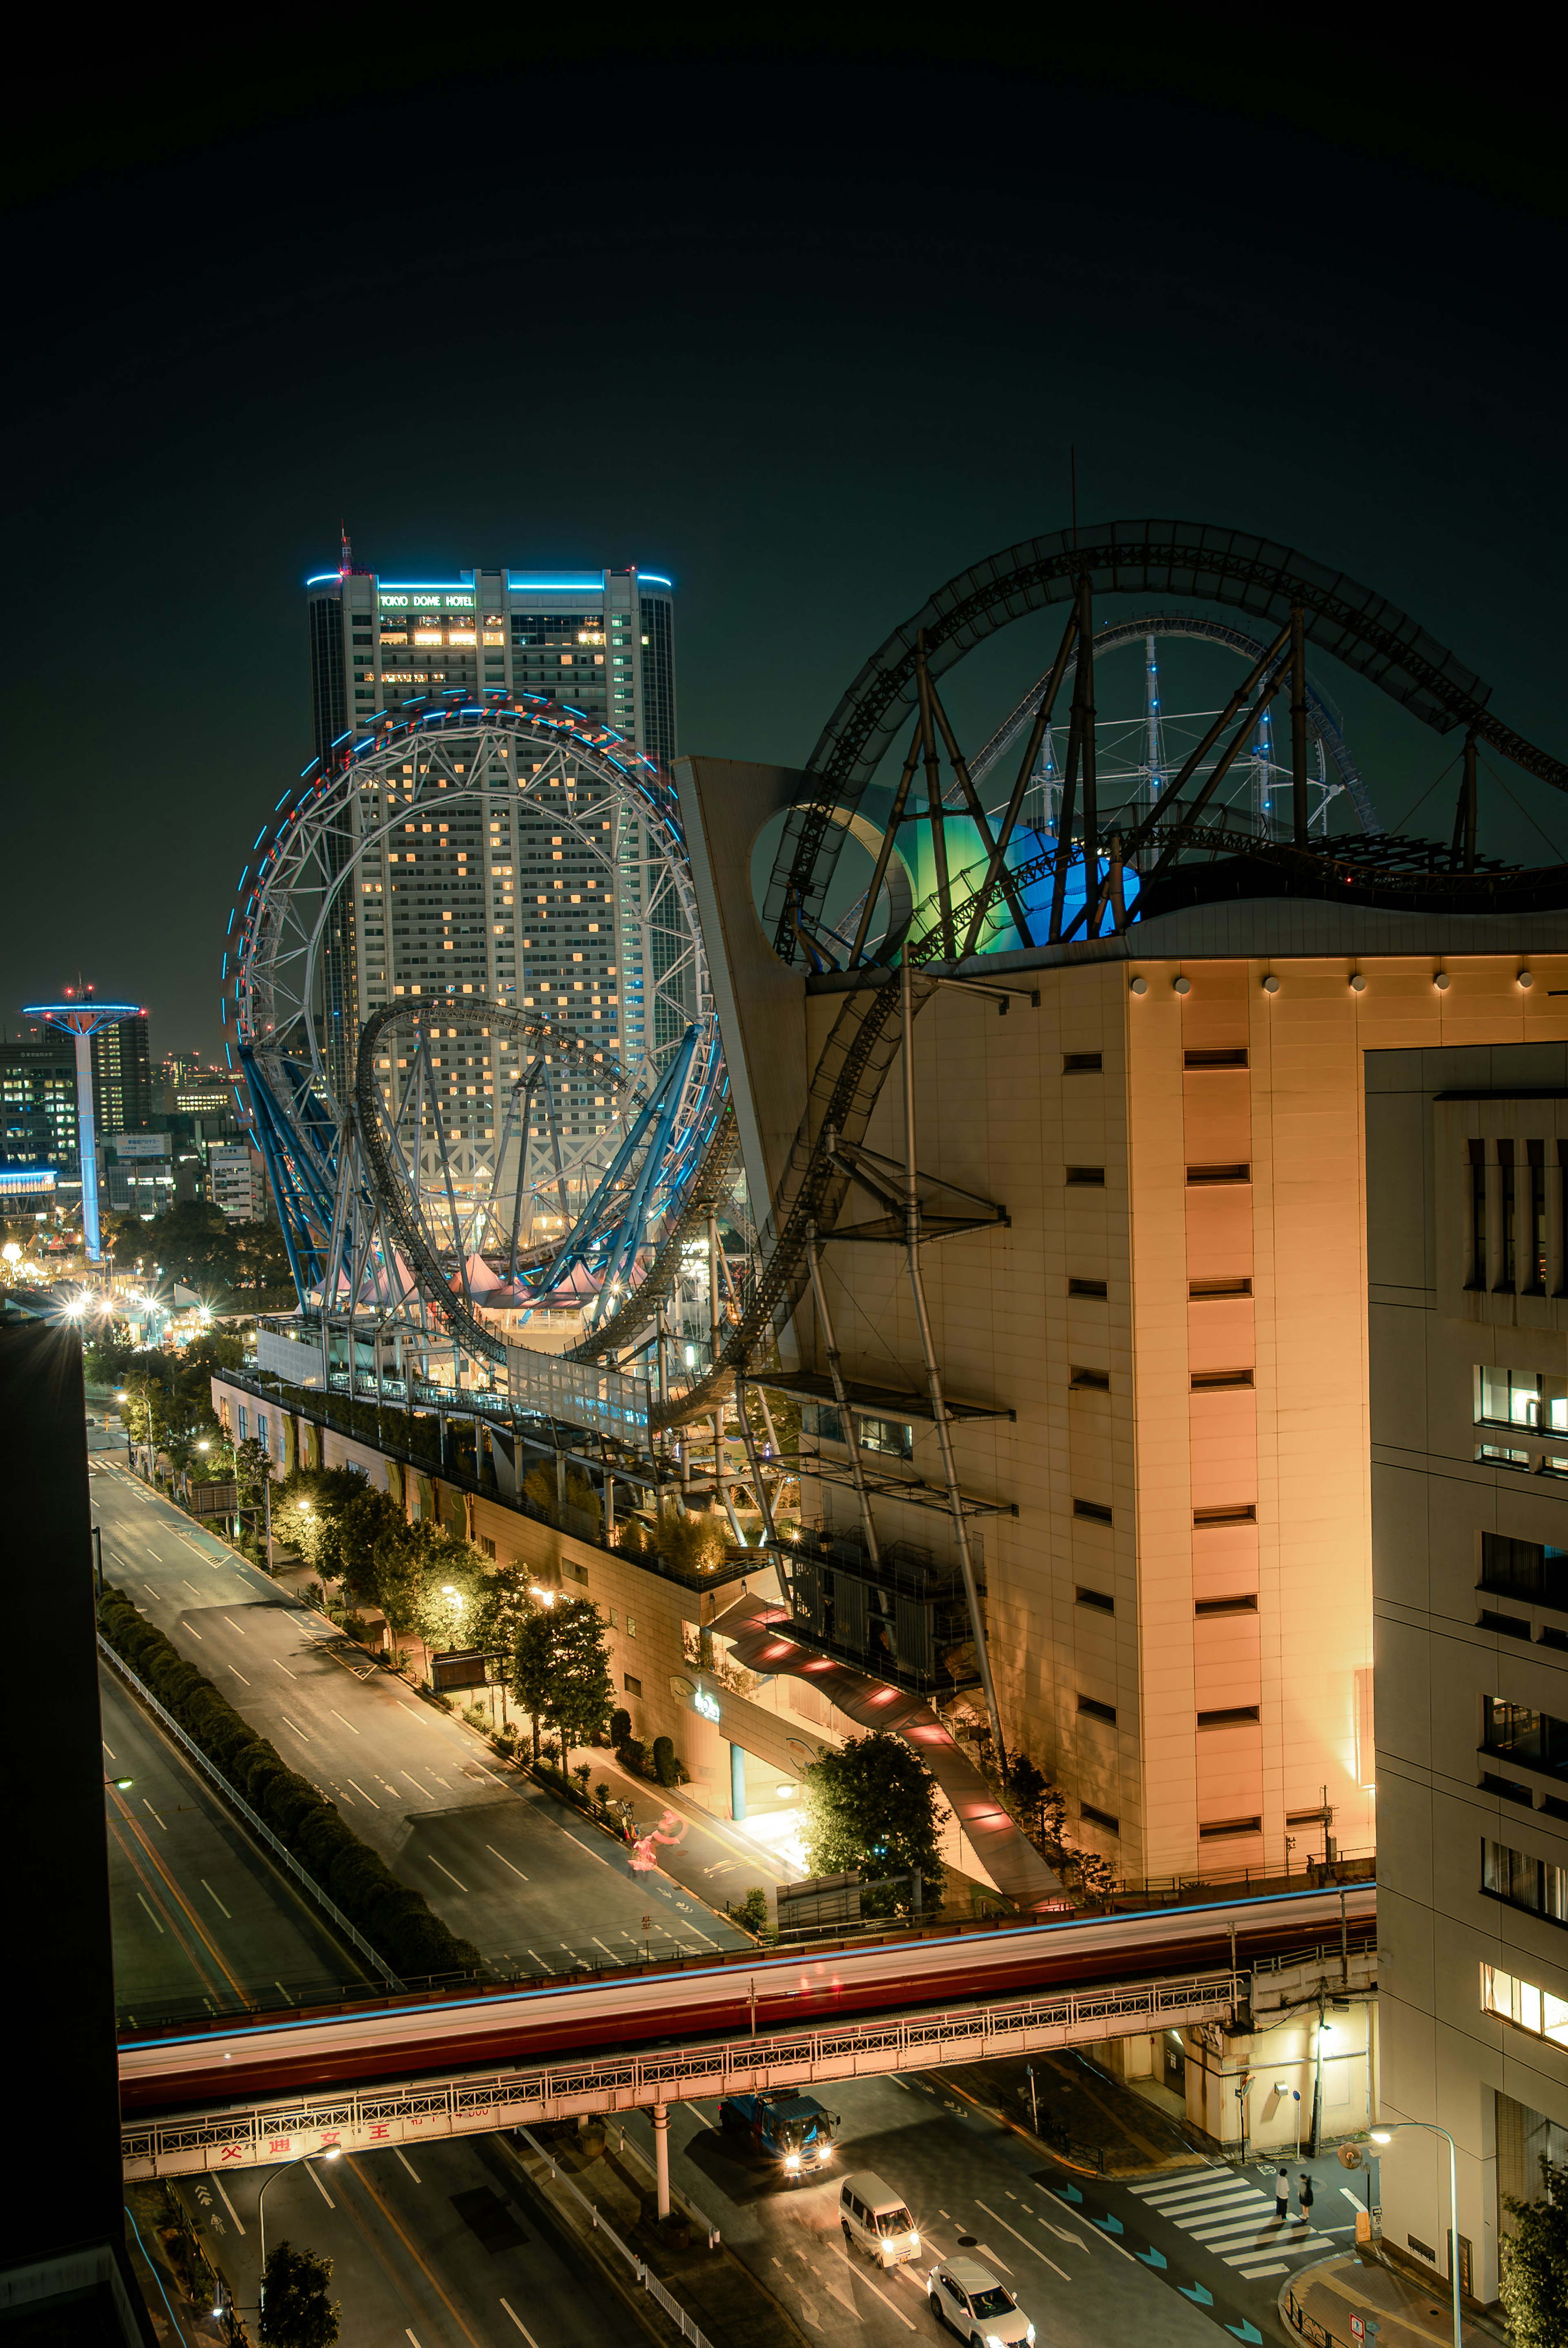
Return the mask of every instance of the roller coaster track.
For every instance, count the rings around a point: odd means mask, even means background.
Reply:
[[[354,1074],[354,1126],[366,1172],[379,1207],[432,1309],[450,1335],[475,1355],[498,1365],[506,1363],[507,1345],[450,1287],[448,1272],[426,1238],[410,1198],[407,1183],[388,1150],[382,1130],[382,1104],[374,1060],[382,1032],[398,1020],[415,1016],[405,1004],[393,1004],[375,1011],[361,1032]],[[471,1005],[444,997],[437,1014],[443,1024],[453,1023],[512,1039],[536,1052],[550,1052],[567,1059],[585,1049],[585,1040],[570,1030],[494,1005]],[[613,1075],[623,1090],[630,1083],[625,1071],[612,1063]]]
[[[781,959],[790,963],[797,953],[794,915],[821,915],[845,827],[916,696],[917,637],[923,636],[929,673],[938,677],[1001,625],[1070,599],[1084,577],[1096,593],[1170,595],[1230,604],[1280,624],[1300,605],[1307,641],[1366,677],[1440,734],[1461,726],[1523,771],[1568,792],[1568,765],[1532,745],[1488,712],[1491,688],[1389,602],[1340,572],[1255,536],[1211,525],[1165,520],[1121,520],[1021,542],[954,577],[891,635],[862,669],[829,720],[807,764],[819,787],[789,818],[770,882],[764,914]]]

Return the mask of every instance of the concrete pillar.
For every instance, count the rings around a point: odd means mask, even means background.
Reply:
[[[732,1743],[730,1748],[732,1816],[736,1822],[743,1822],[746,1817],[744,1759],[743,1748],[738,1744]]]
[[[654,2106],[652,2116],[654,2131],[657,2206],[657,2217],[661,2221],[671,2214],[671,2200],[669,2162],[669,2108],[663,2103]]]

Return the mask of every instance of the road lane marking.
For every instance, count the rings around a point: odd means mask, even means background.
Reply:
[[[348,2173],[374,2203],[385,2222],[396,2235],[446,2308],[457,2332],[475,2348],[481,2348],[481,2344],[464,2319],[413,2240],[399,2223],[392,2209],[367,2176],[362,2173],[350,2155]],[[419,2348],[419,2344],[409,2330],[405,2335]]]
[[[306,2168],[307,2173],[330,2210],[335,2211],[336,2206],[312,2162],[307,2159],[301,2164]]]
[[[1065,2281],[1071,2281],[1071,2278],[1041,2250],[998,2213],[989,2209],[987,2205],[977,2201],[976,2205],[1040,2259],[1048,2265]]]
[[[469,1889],[461,1883],[459,1879],[437,1859],[431,1855],[431,1863],[439,1869],[466,1895]]]
[[[160,1934],[164,1933],[165,1928],[150,1906],[142,1893],[138,1891],[137,1895],[138,1900]]]
[[[195,1632],[188,1621],[182,1625],[185,1633],[196,1639],[200,1643],[204,1643],[202,1635]]]
[[[978,2241],[976,2247],[986,2260],[1000,2267],[1004,2273],[1010,2275],[1014,2271],[999,2259],[999,2255],[984,2241]]]
[[[281,1715],[286,1725],[303,1741],[310,1742],[314,1740],[287,1715]]]
[[[533,1959],[541,1971],[548,1974],[554,1975],[555,1969],[549,1966],[530,1948],[527,1952]]]
[[[225,2189],[218,2175],[213,2172],[211,2180],[221,2198],[240,2234],[244,2236],[246,2229]]]
[[[113,1749],[108,1747],[106,1740],[100,1739],[105,1752],[112,1761],[117,1758]]]
[[[895,2302],[851,2266],[847,2252],[844,2252],[845,2263],[850,2270],[853,2281],[859,2282],[886,2306],[908,2331],[914,2332],[916,2327],[913,2322]]]
[[[182,1580],[181,1586],[184,1587],[195,1596],[199,1596],[200,1592],[196,1590],[195,1586]]]
[[[350,1785],[373,1807],[382,1807],[360,1787],[357,1782],[349,1777],[346,1782]]]
[[[1112,2248],[1132,2263],[1142,2263],[1135,2255],[1109,2235],[1102,2232],[1097,2232],[1089,2238],[1104,2246]],[[1070,2206],[1050,2188],[1043,2186],[1040,2189],[1070,2216],[1074,2214]]]
[[[143,1586],[155,1599],[159,1598],[160,1593],[144,1581]]]
[[[297,1680],[298,1675],[293,1673],[289,1668],[278,1662],[276,1666],[284,1671],[287,1675],[293,1679]]]
[[[505,2298],[498,2302],[528,2343],[528,2348],[538,2348],[538,2344]]]
[[[166,1821],[155,1809],[149,1799],[144,1797],[144,1805],[149,1810],[161,1828],[166,1832],[168,1831]]]
[[[403,1776],[423,1795],[425,1789],[418,1780],[413,1777],[411,1774],[404,1770],[399,1773]]]
[[[485,1847],[516,1875],[525,1881],[532,1880],[528,1875],[517,1868],[493,1847],[487,1844]]]
[[[416,2184],[421,2184],[422,2180],[402,2150],[395,2145],[392,2148],[401,2163]]]
[[[1057,2226],[1041,2216],[1036,2220],[1043,2225],[1058,2239],[1081,2250],[1087,2247],[1085,2242],[1079,2237]]]
[[[249,1636],[242,1627],[233,1622],[232,1618],[224,1617],[224,1619],[228,1625],[236,1632],[239,1636]]]
[[[204,1878],[200,1879],[202,1885],[226,1919],[232,1921],[231,1913]]]
[[[334,1707],[329,1707],[343,1725],[351,1727],[351,1732],[359,1735],[363,1733]]]
[[[251,1684],[231,1663],[227,1666],[236,1676],[241,1678],[243,1684],[248,1686]]]
[[[1362,2199],[1349,2188],[1339,2188],[1344,2199],[1359,2213],[1365,2209],[1366,2205]]]
[[[615,1952],[611,1952],[604,1942],[594,1935],[595,1944],[600,1947],[606,1953],[613,1959]]]

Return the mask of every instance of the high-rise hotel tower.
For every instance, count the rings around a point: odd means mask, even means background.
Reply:
[[[606,815],[604,855],[592,857],[534,801],[501,791],[455,801],[448,822],[423,824],[417,889],[396,890],[390,833],[384,846],[385,884],[378,890],[368,870],[345,899],[333,945],[346,1077],[354,1035],[370,1014],[398,997],[462,993],[523,1008],[548,1002],[552,1018],[593,1025],[594,1037],[633,1061],[665,1039],[644,1033],[643,1004],[658,976],[664,951],[650,910],[645,847],[637,823]],[[457,694],[477,703],[492,692],[541,694],[613,731],[668,768],[675,751],[672,592],[668,578],[638,570],[461,570],[438,579],[389,579],[354,567],[346,540],[340,569],[307,581],[313,746],[318,756],[365,729],[375,712]],[[584,1138],[603,1119],[588,1081],[563,1085],[558,1110],[563,1139]],[[534,882],[542,872],[569,882],[544,919]],[[436,891],[428,908],[421,901],[426,880]]]

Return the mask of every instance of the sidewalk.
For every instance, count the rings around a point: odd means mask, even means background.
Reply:
[[[1452,2337],[1451,2300],[1444,2281],[1435,2276],[1427,2286],[1370,2252],[1335,2255],[1293,2278],[1281,2291],[1278,2304],[1281,2323],[1288,2334],[1311,2342],[1314,2348],[1450,2348]],[[1495,2348],[1508,2337],[1501,2322],[1461,2307],[1464,2348]],[[1378,2324],[1370,2341],[1358,2340],[1350,2328],[1352,2316]]]

